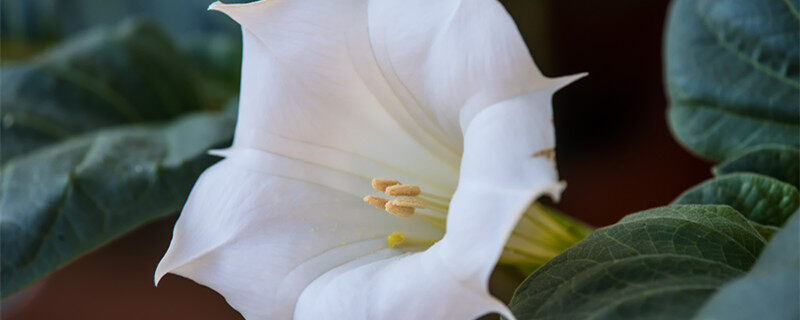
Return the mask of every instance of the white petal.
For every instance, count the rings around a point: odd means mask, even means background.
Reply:
[[[552,82],[540,73],[513,21],[500,3],[494,0],[407,0],[403,1],[383,0],[374,0],[369,2],[369,26],[372,45],[377,60],[385,76],[414,119],[429,127],[432,120],[445,134],[447,144],[460,151],[462,146],[462,131],[477,112],[498,102],[520,95],[552,87]]]
[[[366,84],[384,81],[371,54],[366,18],[366,2],[353,0],[337,1],[312,0],[271,1],[225,5],[217,3],[211,7],[229,15],[243,26],[244,50],[239,113],[234,148],[257,148],[297,159],[363,175],[371,175],[359,163],[368,162],[411,177],[406,183],[420,184],[426,179],[440,182],[449,186],[448,195],[456,184],[458,155],[431,141],[436,139],[415,140],[412,134],[419,135],[420,128],[403,128],[383,107],[396,99],[390,91],[375,92]],[[329,161],[333,157],[342,161]]]
[[[530,203],[545,193],[557,200],[563,186],[559,181],[554,159],[555,140],[551,102],[552,94],[562,86],[574,80],[574,76],[561,78],[561,84],[544,90],[502,101],[478,113],[465,130],[464,136],[465,148],[462,160],[459,186],[450,203],[447,225],[447,233],[441,243],[444,261],[458,266],[459,276],[465,279],[480,279],[487,280],[517,222]]]
[[[167,273],[176,273],[212,288],[224,296],[231,305],[249,319],[290,319],[297,300],[304,288],[317,277],[338,266],[387,247],[386,236],[392,232],[403,231],[413,238],[439,238],[442,232],[414,218],[408,219],[398,218],[364,204],[359,198],[309,183],[272,176],[240,167],[235,157],[230,157],[208,169],[197,183],[175,227],[172,243],[156,272],[156,281]],[[398,255],[398,251],[388,250],[388,256]]]
[[[450,264],[443,262],[439,252],[439,246],[435,245],[424,252],[386,258],[385,253],[379,252],[363,261],[355,261],[331,271],[313,282],[302,295],[296,309],[295,318],[300,319],[473,319],[492,312],[500,313],[512,320],[513,316],[503,303],[489,294],[484,281],[465,281],[455,276],[459,273],[450,269]]]
[[[311,0],[280,1],[265,0],[253,3],[226,5],[215,3],[212,8],[225,12],[243,25],[244,55],[239,119],[234,147],[252,147],[362,175],[368,175],[357,162],[369,162],[412,177],[410,183],[422,184],[415,178],[426,178],[455,186],[458,157],[462,148],[462,131],[479,111],[496,103],[519,95],[551,87],[553,83],[538,71],[511,18],[496,0],[386,1],[345,0],[341,1]],[[319,157],[319,150],[344,160],[323,163],[328,159]]]

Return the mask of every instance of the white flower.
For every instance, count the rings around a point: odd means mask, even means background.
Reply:
[[[496,0],[266,0],[247,4],[212,4],[211,9],[222,11],[242,25],[244,48],[239,115],[233,147],[219,152],[226,158],[207,170],[198,180],[176,225],[171,246],[156,270],[156,282],[168,272],[188,277],[221,293],[247,319],[469,319],[494,311],[513,318],[506,306],[487,292],[488,279],[518,221],[533,200],[545,193],[557,199],[561,189],[553,160],[554,136],[551,107],[552,93],[576,78],[547,79],[538,71],[511,18]],[[370,186],[372,177],[397,179],[406,185],[417,185],[422,193],[388,204],[393,215],[364,203],[363,196],[380,194]],[[368,198],[373,204],[383,205],[379,198]]]

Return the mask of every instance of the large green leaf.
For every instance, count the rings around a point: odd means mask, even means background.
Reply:
[[[177,41],[178,46],[188,52],[188,60],[201,67],[194,70],[217,82],[213,86],[204,88],[203,92],[219,95],[216,91],[223,90],[223,96],[238,89],[241,55],[241,31],[238,24],[220,12],[206,10],[211,0],[149,0],[127,1],[89,0],[27,0],[25,1],[0,1],[0,32],[3,36],[0,48],[0,63],[5,64],[28,60],[32,55],[59,41],[81,35],[89,30],[114,28],[121,21],[132,18],[147,20],[162,28]],[[225,2],[249,2],[239,0]]]
[[[62,45],[31,63],[3,68],[0,77],[0,97],[3,134],[0,138],[3,147],[2,161],[54,142],[99,128],[122,124],[146,121],[168,120],[188,111],[202,109],[212,102],[200,95],[202,84],[201,77],[176,49],[165,35],[152,25],[130,21],[112,29],[96,30]]]
[[[780,227],[800,206],[800,195],[797,188],[793,186],[773,178],[763,175],[747,173],[735,173],[714,178],[692,188],[684,193],[675,200],[674,204],[712,204],[729,205],[754,222],[761,224]]]
[[[208,148],[224,146],[230,141],[233,130],[233,116],[218,114],[200,114],[188,116],[166,125],[141,125],[103,130],[40,149],[14,159],[3,166],[0,190],[0,240],[2,255],[0,270],[0,292],[5,296],[103,243],[146,222],[176,212],[182,205],[199,173],[216,159],[206,154]]]
[[[92,28],[114,26],[118,21],[131,17],[145,18],[155,21],[164,28],[173,36],[189,40],[193,40],[218,33],[239,33],[239,27],[222,14],[217,12],[208,12],[207,8],[213,0],[148,0],[126,1],[90,0],[28,0],[24,1],[3,1],[0,5],[0,30],[5,37],[33,40],[42,39],[61,39],[80,34]],[[224,1],[228,2],[245,2],[243,1]]]
[[[676,137],[687,147],[701,156],[721,161],[750,147],[762,144],[800,145],[800,99],[800,16],[797,11],[800,0],[676,0],[670,12],[666,34],[665,62],[666,81],[670,100],[669,121]]]
[[[800,189],[800,148],[788,146],[772,145],[763,145],[748,150],[742,154],[731,158],[714,168],[714,175],[720,175],[737,172],[751,172],[766,175],[783,181],[791,184]]]
[[[800,319],[800,214],[796,214],[787,221],[786,227],[775,235],[766,247],[756,263],[747,275],[725,286],[707,302],[695,318],[699,320],[727,320],[776,319]]]
[[[229,114],[187,114],[204,109],[218,109],[223,97],[219,82],[210,82],[192,61],[189,54],[174,46],[167,35],[151,24],[129,21],[109,29],[98,29],[70,40],[28,63],[3,67],[0,77],[0,97],[2,104],[2,183],[0,187],[0,238],[2,257],[0,268],[0,292],[5,296],[103,243],[150,220],[177,212],[198,175],[216,159],[205,154],[209,148],[225,146],[231,140],[234,118]]]
[[[517,290],[510,304],[511,311],[520,319],[686,319],[692,316],[707,298],[728,281],[740,276],[751,267],[766,242],[744,217],[728,206],[710,206],[688,205],[658,208],[627,216],[617,224],[597,230],[577,245],[551,260],[528,278]]]

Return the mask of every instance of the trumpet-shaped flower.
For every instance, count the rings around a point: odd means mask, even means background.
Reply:
[[[545,78],[535,65],[510,16],[496,0],[265,0],[246,4],[213,3],[211,9],[222,11],[242,25],[244,47],[239,112],[233,146],[217,153],[226,158],[205,171],[196,184],[175,227],[172,243],[156,271],[156,281],[167,273],[179,274],[214,289],[248,319],[468,319],[494,311],[513,318],[504,304],[487,292],[488,278],[498,260],[519,261],[554,255],[528,241],[515,227],[534,199],[545,194],[557,199],[562,189],[555,166],[551,99],[554,92],[576,78]]]

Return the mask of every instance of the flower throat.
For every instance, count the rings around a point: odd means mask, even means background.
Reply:
[[[499,263],[513,265],[528,273],[559,253],[581,240],[590,232],[591,228],[563,215],[555,210],[534,202],[524,213],[505,246]],[[417,216],[422,218],[444,232],[445,230],[450,198],[424,193],[418,185],[402,184],[399,180],[374,178],[371,182],[372,187],[377,191],[384,193],[388,198],[369,195],[363,198],[364,202],[399,217],[406,218]],[[410,238],[403,232],[394,232],[386,237],[388,247],[409,249],[416,248],[427,248],[439,240]]]
[[[377,208],[399,217],[406,218],[417,215],[443,231],[445,230],[446,221],[449,199],[434,195],[424,193],[418,185],[402,184],[399,180],[374,178],[371,182],[372,187],[377,191],[382,192],[389,197],[388,199],[371,195],[364,196],[363,201]],[[395,248],[401,245],[407,246],[413,244],[410,242],[417,242],[407,238],[404,232],[395,232],[387,237],[387,243],[390,247]],[[424,244],[431,245],[437,241],[426,240]]]

